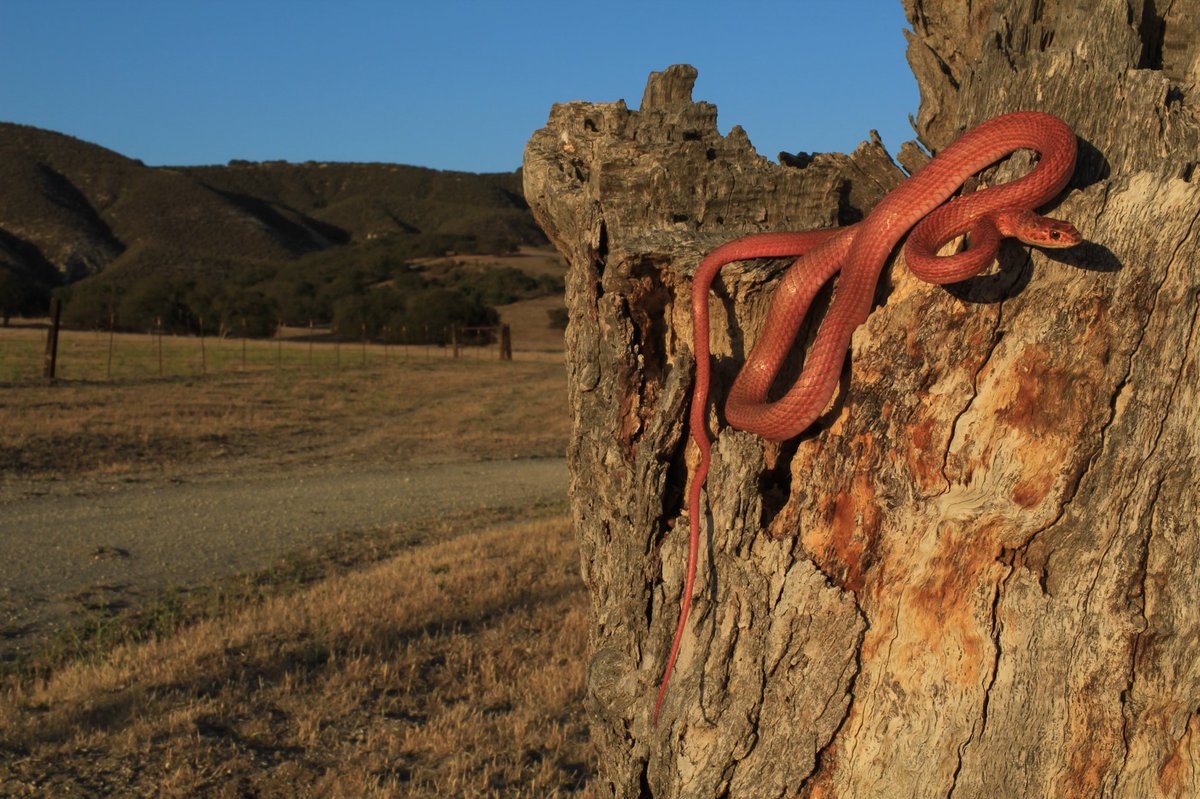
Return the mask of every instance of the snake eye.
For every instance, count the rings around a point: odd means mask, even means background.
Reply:
[[[1052,230],[1049,234],[1051,240],[1055,240],[1055,241],[1059,240],[1061,236],[1060,232],[1056,230]]]

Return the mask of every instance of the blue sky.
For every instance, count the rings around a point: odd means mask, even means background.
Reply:
[[[760,153],[774,160],[779,151],[849,151],[875,128],[892,152],[912,134],[908,120],[920,101],[904,57],[906,24],[899,0],[756,2],[752,0],[669,2],[626,1],[349,0],[321,3],[310,0],[0,0],[0,29],[5,32],[0,80],[0,120],[45,127],[95,142],[152,165],[224,163],[233,158],[395,162],[469,171],[509,171],[519,167],[524,143],[546,120],[553,102],[575,100],[640,102],[647,74],[675,63],[691,63],[700,71],[693,98],[717,104],[721,133],[740,123]]]

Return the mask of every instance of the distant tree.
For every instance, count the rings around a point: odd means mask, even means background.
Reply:
[[[33,303],[34,288],[28,280],[6,268],[0,266],[0,318],[4,327],[9,327],[12,315],[25,313]]]
[[[356,338],[360,336],[366,323],[368,314],[365,297],[360,294],[351,294],[342,297],[335,301],[332,324],[334,332],[339,336],[345,338]]]
[[[61,289],[56,292],[63,302],[63,324],[69,327],[84,329],[107,329],[112,323],[121,321],[117,318],[122,294],[122,288],[113,280],[98,276],[82,281]]]
[[[251,337],[268,337],[274,334],[277,327],[279,315],[277,306],[266,294],[255,289],[243,289],[225,296],[221,317],[224,330]]]
[[[223,312],[225,301],[225,289],[217,279],[205,279],[193,282],[185,294],[184,301],[189,313],[189,321],[196,331],[202,333],[215,332],[219,335],[224,335]]]
[[[262,288],[274,302],[280,317],[285,323],[293,325],[305,325],[311,320],[328,321],[332,315],[332,309],[326,301],[318,295],[318,288],[310,279],[294,279],[290,280],[275,280]]]
[[[121,298],[117,307],[117,317],[121,326],[127,329],[148,330],[155,327],[160,320],[164,330],[186,332],[191,328],[192,315],[186,300],[189,286],[177,278],[161,275],[151,275],[132,284]]]
[[[402,318],[397,320],[409,330],[415,341],[444,344],[449,340],[448,330],[451,324],[462,326],[491,326],[499,323],[499,315],[494,309],[451,289],[443,288],[434,288],[409,296],[406,301],[405,312]]]

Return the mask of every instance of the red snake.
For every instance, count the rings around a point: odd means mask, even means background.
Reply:
[[[729,425],[778,442],[798,436],[823,412],[835,390],[854,330],[867,319],[881,270],[898,241],[911,229],[903,253],[911,272],[930,283],[943,284],[964,280],[984,270],[994,261],[1001,238],[1009,236],[1040,247],[1068,247],[1080,243],[1081,236],[1070,223],[1039,216],[1032,210],[1047,203],[1064,189],[1074,171],[1077,145],[1073,132],[1058,118],[1041,112],[1017,112],[994,117],[965,133],[888,195],[859,223],[845,227],[798,233],[764,233],[745,236],[718,247],[702,261],[694,276],[692,297],[695,373],[689,428],[700,454],[688,496],[690,540],[687,570],[678,623],[655,705],[653,721],[656,725],[690,611],[698,554],[702,488],[709,470],[711,445],[705,425],[710,376],[708,294],[713,281],[723,264],[751,258],[797,257],[778,285],[761,333],[728,394],[724,414]],[[840,270],[836,291],[794,385],[780,398],[771,402],[766,395],[819,289]],[[1022,178],[947,201],[970,176],[1021,148],[1040,153],[1038,165]],[[970,235],[970,248],[955,255],[938,257],[937,250],[964,232]]]

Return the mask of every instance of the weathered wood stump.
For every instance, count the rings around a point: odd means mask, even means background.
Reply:
[[[740,128],[720,136],[714,107],[690,100],[695,71],[681,65],[651,76],[639,111],[618,103],[557,105],[526,148],[526,196],[548,235],[568,260],[571,496],[594,617],[588,700],[603,779],[617,797],[1200,796],[1200,492],[1195,487],[1200,456],[1200,35],[1178,2],[1158,14],[1151,3],[1086,0],[1064,4],[999,0],[964,16],[956,0],[905,0],[911,24],[909,58],[922,88],[919,136],[934,153],[971,125],[1005,111],[1036,108],[1062,116],[1081,138],[1080,168],[1054,215],[1074,222],[1089,242],[1053,256],[1007,245],[994,272],[949,289],[923,284],[898,264],[884,278],[870,320],[857,333],[837,401],[801,440],[778,446],[725,426],[720,403],[761,323],[784,262],[731,265],[712,296],[715,450],[695,607],[658,729],[649,720],[680,603],[690,523],[682,505],[695,454],[684,438],[691,382],[690,275],[705,253],[719,243],[754,231],[814,228],[855,221],[905,176],[875,139],[845,154],[771,163],[756,153]],[[1028,170],[1030,158],[1020,154],[984,178],[994,184]],[[925,156],[910,143],[897,157],[911,172]]]

